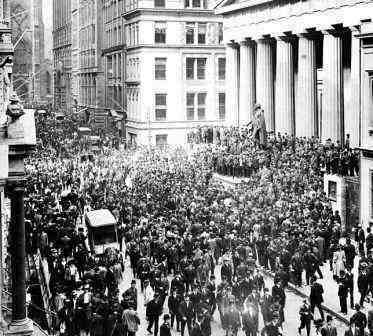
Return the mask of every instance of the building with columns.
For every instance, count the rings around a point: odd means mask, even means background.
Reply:
[[[227,66],[228,82],[233,84],[228,88],[227,103],[232,108],[231,123],[237,124],[250,120],[253,103],[257,102],[262,105],[266,118],[267,128],[271,131],[294,134],[298,136],[318,136],[323,140],[344,141],[346,134],[350,134],[352,146],[361,145],[360,108],[360,74],[361,66],[359,37],[361,26],[370,21],[373,15],[373,2],[368,0],[314,0],[298,1],[248,0],[244,1],[224,0],[215,11],[224,16],[224,34],[227,47]]]
[[[230,106],[229,124],[239,125],[251,120],[253,103],[260,103],[264,110],[267,128],[271,131],[310,137],[317,136],[323,141],[329,139],[343,143],[348,133],[350,137],[350,143],[352,147],[361,149],[360,194],[360,223],[365,227],[373,222],[373,51],[373,0],[247,0],[243,1],[223,0],[216,9],[216,13],[224,16],[224,40],[227,47],[227,80],[230,84],[227,88],[227,106]]]
[[[225,49],[222,32],[222,18],[214,13],[212,1],[202,0],[135,0],[126,2],[124,17],[124,32],[126,41],[126,98],[128,122],[127,127],[129,139],[138,143],[155,145],[186,144],[188,130],[198,125],[221,125],[225,123],[225,69]]]

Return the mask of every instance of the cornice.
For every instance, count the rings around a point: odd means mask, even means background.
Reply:
[[[183,17],[187,15],[191,15],[195,17],[217,17],[214,11],[210,9],[178,9],[156,8],[136,8],[138,9],[131,10],[121,15],[127,20],[140,15],[155,15],[159,16],[160,15],[174,17]]]

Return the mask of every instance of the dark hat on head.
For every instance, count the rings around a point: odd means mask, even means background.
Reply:
[[[164,314],[164,320],[170,319],[170,315],[168,314]]]
[[[331,315],[327,315],[326,321],[329,322],[333,320],[333,317]]]
[[[133,280],[131,281],[131,285],[136,284],[136,282],[137,281]]]

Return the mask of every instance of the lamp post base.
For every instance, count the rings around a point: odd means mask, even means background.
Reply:
[[[10,324],[8,329],[5,335],[14,336],[25,336],[32,335],[34,331],[33,322],[31,319],[27,318],[26,319],[20,320],[13,320]]]

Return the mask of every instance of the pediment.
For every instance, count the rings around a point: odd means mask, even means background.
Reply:
[[[231,8],[233,9],[237,6],[242,7],[247,7],[245,8],[263,5],[276,1],[274,0],[220,0],[222,1],[218,1],[216,7],[215,5],[215,9],[223,10]]]

